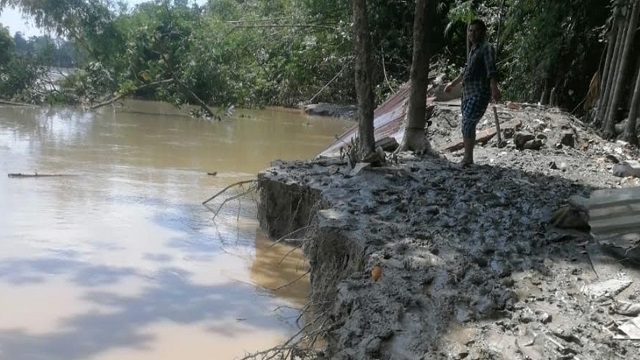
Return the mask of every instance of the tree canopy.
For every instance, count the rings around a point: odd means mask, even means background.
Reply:
[[[202,6],[186,0],[154,0],[129,8],[125,4],[104,0],[0,0],[0,6],[15,6],[33,17],[38,25],[67,40],[64,46],[57,44],[59,62],[76,66],[79,70],[69,85],[80,100],[87,101],[127,93],[149,99],[167,100],[179,104],[200,100],[205,104],[246,106],[277,105],[291,106],[311,101],[318,102],[354,103],[356,98],[354,84],[353,30],[349,3],[338,0],[210,0]],[[595,73],[603,71],[607,40],[617,17],[631,16],[630,0],[573,0],[562,2],[551,0],[444,0],[436,2],[425,18],[428,29],[427,45],[431,64],[443,72],[457,72],[465,65],[466,23],[474,17],[481,17],[489,26],[490,41],[499,43],[500,84],[507,98],[518,101],[553,103],[569,110],[585,111],[582,106]],[[378,103],[409,79],[412,56],[415,1],[401,0],[368,0],[367,4],[373,62],[372,81]],[[25,39],[5,33],[0,38],[0,46],[14,48],[16,57],[25,55]],[[637,69],[638,36],[629,51],[628,69]],[[632,91],[636,82],[632,73],[622,87]],[[618,101],[628,106],[632,96],[622,91]],[[498,26],[501,30],[500,39],[496,38]],[[623,119],[627,111],[615,115]]]

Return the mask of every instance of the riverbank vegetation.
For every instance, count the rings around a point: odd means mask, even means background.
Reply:
[[[213,0],[197,3],[185,0],[153,0],[131,7],[114,1],[98,0],[0,0],[1,7],[13,6],[32,16],[38,25],[67,40],[52,47],[58,52],[63,45],[75,49],[63,53],[74,57],[66,61],[77,70],[64,80],[54,97],[24,96],[25,89],[32,88],[45,62],[38,51],[24,52],[20,41],[4,30],[0,44],[4,50],[1,64],[3,97],[25,100],[53,100],[94,104],[127,95],[181,104],[250,106],[271,105],[293,106],[311,102],[356,103],[352,7],[348,2],[337,0],[282,0],[264,1]],[[440,73],[456,74],[464,64],[466,23],[475,16],[484,19],[489,26],[489,39],[497,44],[501,86],[506,98],[516,101],[550,104],[590,116],[590,120],[610,137],[615,136],[615,125],[637,107],[639,95],[634,96],[640,55],[640,36],[636,36],[638,12],[637,0],[572,0],[567,2],[526,0],[444,0],[426,2],[427,43],[430,62]],[[369,1],[367,16],[371,39],[371,83],[378,104],[409,79],[412,59],[415,1]],[[628,140],[634,141],[632,125],[626,127]]]

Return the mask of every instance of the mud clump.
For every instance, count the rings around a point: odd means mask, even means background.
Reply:
[[[638,179],[614,177],[609,154],[628,161],[639,155],[623,143],[607,143],[565,114],[543,108],[524,108],[520,110],[501,109],[501,118],[522,120],[522,127],[511,133],[505,146],[492,139],[476,149],[476,166],[462,167],[457,163],[460,152],[444,153],[438,157],[417,157],[407,153],[399,154],[395,164],[379,168],[367,167],[356,173],[341,159],[324,158],[306,162],[278,162],[259,174],[261,197],[270,201],[260,204],[262,214],[278,213],[279,222],[307,228],[304,249],[311,263],[311,301],[328,321],[326,354],[333,359],[596,359],[633,358],[640,353],[637,342],[614,340],[622,320],[615,309],[624,309],[627,314],[635,314],[634,300],[640,303],[640,274],[632,268],[608,267],[594,260],[597,251],[589,234],[552,226],[552,214],[573,195],[588,197],[594,189],[639,185]],[[448,107],[436,110],[430,132],[436,149],[458,138],[459,109]],[[286,192],[314,194],[310,200],[294,200],[302,205],[288,203],[296,196],[280,196]],[[625,288],[608,289],[609,283],[626,284]],[[539,140],[534,147],[523,146],[531,140]],[[262,226],[270,226],[266,214]],[[492,121],[485,120],[483,126],[491,126]],[[372,269],[380,274],[372,279]],[[631,303],[621,306],[623,300]]]

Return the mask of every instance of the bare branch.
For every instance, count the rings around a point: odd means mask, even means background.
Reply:
[[[115,97],[109,100],[102,102],[91,107],[90,110],[94,110],[104,106],[109,105],[134,92],[144,89],[148,87],[171,83],[175,80],[171,79],[162,80],[142,85],[132,90],[126,91]]]
[[[287,287],[293,284],[301,279],[310,273],[311,270],[308,270],[295,279],[283,285],[276,288],[269,288],[269,290],[273,291],[277,291]]]
[[[281,242],[285,240],[290,236],[299,232],[303,230],[305,230],[311,227],[312,226],[306,226],[301,228],[300,228],[291,232],[287,234],[286,234],[275,241],[273,242],[275,243],[270,244],[269,247],[272,247]]]
[[[204,205],[217,197],[228,190],[233,187],[255,182],[257,180],[244,180],[246,181],[242,181],[234,183],[224,188],[214,195],[208,199],[203,202],[202,205]]]
[[[246,25],[242,24],[234,25],[234,29],[237,28],[320,28],[330,30],[335,30],[335,27],[328,26],[324,25],[306,24],[274,24],[262,25],[252,24]]]

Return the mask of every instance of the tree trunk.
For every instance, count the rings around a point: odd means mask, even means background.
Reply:
[[[625,140],[634,145],[638,146],[637,122],[637,118],[640,112],[640,70],[636,73],[635,87],[630,107],[629,113],[629,117],[627,123],[625,134]],[[640,54],[638,57],[638,63],[640,67]]]
[[[624,83],[626,70],[634,40],[636,29],[638,22],[638,14],[640,10],[640,2],[635,1],[633,7],[628,23],[626,36],[623,43],[622,57],[620,60],[620,65],[618,70],[619,74],[614,85],[612,101],[610,105],[609,115],[606,122],[605,127],[604,137],[610,139],[616,136],[615,128],[618,112],[618,106],[620,102],[624,88]]]
[[[372,49],[367,16],[367,7],[366,0],[352,0],[353,19],[354,27],[355,67],[355,84],[358,106],[359,140],[358,146],[361,160],[373,152],[375,143],[374,136],[374,95],[372,85]]]
[[[625,33],[624,20],[619,13],[619,9],[617,7],[614,11],[615,15],[614,22],[616,29],[616,36],[612,38],[612,43],[613,53],[608,72],[606,77],[602,79],[604,86],[604,92],[602,95],[601,100],[596,117],[596,123],[600,123],[604,127],[609,110],[609,106],[611,102],[611,96],[613,85],[617,77],[617,72],[620,56],[621,43]]]
[[[616,25],[614,19],[609,37],[607,45],[607,49],[605,63],[601,73],[600,79],[601,79],[599,99],[598,102],[598,111],[603,104],[604,94],[606,90],[606,86],[607,82],[604,80],[609,78],[610,74],[611,65],[613,57],[615,44],[615,40],[617,36],[618,29]],[[618,13],[614,9],[614,16]]]
[[[539,102],[540,105],[547,105],[549,101],[549,80],[548,76],[545,76],[545,79],[543,85],[542,91]]]
[[[413,49],[412,64],[410,72],[410,91],[408,105],[408,113],[406,121],[403,140],[400,149],[404,151],[409,150],[420,152],[432,152],[430,144],[425,134],[426,114],[426,102],[428,82],[429,64],[429,50],[426,39],[428,30],[427,17],[429,4],[429,0],[417,0],[415,11],[413,31]]]

